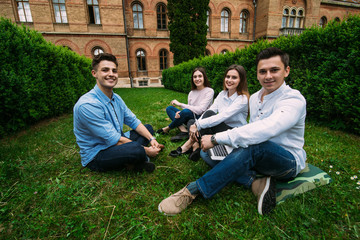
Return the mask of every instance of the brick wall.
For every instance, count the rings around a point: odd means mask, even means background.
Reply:
[[[168,51],[168,67],[173,66],[173,55],[170,51],[169,44],[169,30],[157,30],[156,5],[168,3],[164,0],[139,0],[143,10],[144,29],[134,29],[133,14],[132,7],[135,1],[125,0],[125,6],[122,5],[122,0],[101,0],[99,5],[101,21],[101,25],[89,24],[89,15],[86,0],[66,0],[66,9],[68,20],[67,24],[55,23],[54,12],[51,0],[29,0],[33,22],[26,25],[42,33],[46,39],[58,45],[66,46],[78,53],[92,59],[92,51],[94,47],[100,47],[106,52],[114,54],[119,62],[119,77],[122,81],[121,86],[130,86],[126,39],[128,38],[129,59],[131,76],[133,80],[134,86],[139,86],[139,82],[147,82],[149,86],[161,86],[161,75],[159,53],[162,48]],[[305,12],[304,26],[309,27],[315,24],[318,25],[321,17],[326,16],[328,22],[336,17],[341,19],[348,14],[360,14],[360,4],[339,4],[333,0],[257,0],[256,15],[256,28],[254,33],[254,23],[255,7],[252,0],[211,0],[209,5],[210,11],[210,23],[207,50],[212,54],[219,54],[224,50],[233,51],[237,48],[242,48],[252,43],[254,39],[261,38],[273,39],[279,36],[284,6],[291,8],[303,8]],[[0,0],[0,15],[20,24],[15,0]],[[146,71],[138,71],[137,66],[136,53],[137,49],[143,49],[146,55]],[[221,32],[221,11],[227,9],[230,15],[228,32]],[[239,33],[240,21],[240,13],[245,10],[248,14],[246,33]],[[125,10],[127,34],[124,27],[123,6]]]

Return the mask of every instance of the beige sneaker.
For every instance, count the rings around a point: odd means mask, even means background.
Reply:
[[[252,184],[252,190],[256,197],[257,195],[258,207],[258,211],[260,215],[264,215],[269,213],[275,208],[276,204],[276,188],[275,179],[274,179],[270,177],[267,177],[263,178],[255,179]]]
[[[164,215],[173,216],[179,213],[183,210],[189,205],[190,205],[197,195],[192,195],[189,191],[185,185],[185,187],[176,193],[165,199],[158,205],[158,208],[159,212],[163,213]]]

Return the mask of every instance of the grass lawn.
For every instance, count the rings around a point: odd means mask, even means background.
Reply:
[[[167,217],[158,213],[157,206],[162,199],[179,190],[186,184],[202,175],[210,169],[203,161],[193,162],[184,157],[174,158],[167,155],[181,143],[170,143],[170,136],[175,135],[176,131],[166,136],[158,136],[158,142],[165,144],[166,148],[153,162],[158,166],[153,173],[136,173],[127,171],[103,173],[97,173],[81,167],[78,149],[73,132],[72,113],[55,119],[47,120],[23,132],[1,140],[0,149],[0,239],[190,239],[330,239],[355,239],[360,237],[360,143],[360,137],[346,133],[334,131],[307,121],[305,149],[308,155],[308,162],[328,172],[332,178],[333,182],[287,200],[278,206],[270,216],[259,216],[256,207],[256,199],[248,189],[232,183],[208,201],[199,196],[191,206],[182,213],[173,217]],[[183,102],[187,101],[186,94],[163,89],[120,89],[116,90],[143,123],[151,123],[156,130],[169,124],[165,110],[171,100],[175,98]]]

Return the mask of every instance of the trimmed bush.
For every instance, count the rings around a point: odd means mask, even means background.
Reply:
[[[277,47],[289,53],[291,70],[286,82],[292,87],[301,91],[307,101],[308,119],[312,119],[335,129],[351,131],[360,135],[360,122],[359,118],[360,110],[360,16],[349,16],[340,23],[335,21],[330,22],[325,28],[314,27],[307,29],[299,36],[281,37],[271,42],[262,40],[250,45],[243,49],[223,55],[216,55],[192,60],[163,71],[163,84],[167,88],[187,93],[190,91],[190,74],[195,67],[201,66],[205,67],[212,86],[217,94],[222,90],[223,75],[226,68],[232,64],[240,64],[246,69],[250,93],[254,93],[262,87],[257,82],[255,60],[256,56],[261,50],[271,46]]]
[[[42,119],[57,116],[70,111],[79,97],[93,87],[95,83],[91,73],[91,60],[77,54],[63,47],[55,45],[46,41],[39,32],[23,27],[18,27],[9,20],[1,18],[0,23],[0,62],[1,66],[0,71],[0,100],[3,106],[0,109],[0,137],[21,129]]]

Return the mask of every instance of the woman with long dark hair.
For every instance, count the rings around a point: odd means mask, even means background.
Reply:
[[[208,79],[204,67],[198,67],[193,70],[191,80],[191,90],[188,96],[188,104],[181,103],[175,99],[171,101],[171,106],[168,106],[166,109],[167,114],[172,121],[169,125],[156,131],[161,134],[169,132],[172,129],[178,127],[181,132],[178,137],[173,140],[180,140],[188,138],[188,132],[183,124],[187,124],[190,119],[194,119],[194,116],[198,118],[205,111],[209,108],[212,103],[214,94],[214,90],[210,87],[210,83]],[[177,107],[181,107],[183,110],[178,109]]]

